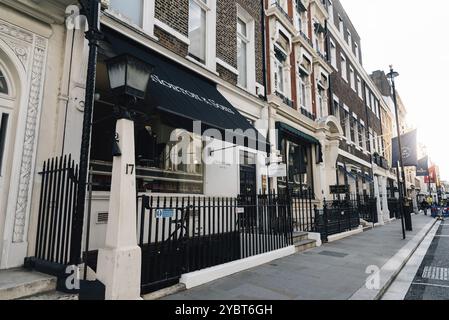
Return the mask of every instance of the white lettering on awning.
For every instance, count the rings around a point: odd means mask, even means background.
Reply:
[[[157,75],[151,75],[151,78],[153,82],[157,83],[175,91],[179,93],[181,93],[193,99],[203,102],[216,108],[224,111],[234,115],[234,111],[230,109],[230,108],[217,103],[212,99],[208,99],[204,97],[202,97],[178,86],[176,86],[165,80],[161,80]]]

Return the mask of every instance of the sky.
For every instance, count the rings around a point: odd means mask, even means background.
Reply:
[[[396,87],[408,111],[409,122],[418,129],[418,142],[425,144],[432,161],[440,166],[441,179],[449,181],[449,36],[447,35],[449,18],[449,1],[445,0],[340,0],[362,40],[361,46],[364,69],[369,73],[375,70],[389,71],[389,64],[393,65],[400,75],[396,80]]]

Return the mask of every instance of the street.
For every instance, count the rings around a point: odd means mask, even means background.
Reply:
[[[445,300],[449,299],[449,225],[447,221],[438,221],[435,225],[429,232],[407,263],[393,282],[382,296],[382,300]]]
[[[443,221],[438,230],[420,266],[406,295],[405,300],[449,300],[449,222]]]

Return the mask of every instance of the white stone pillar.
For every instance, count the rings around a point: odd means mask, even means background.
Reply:
[[[131,300],[140,299],[141,265],[141,248],[137,245],[136,212],[136,195],[134,129],[134,124],[131,120],[122,119],[117,121],[116,131],[118,143],[122,156],[115,156],[113,162],[112,182],[109,206],[109,217],[105,244],[105,248],[99,250],[97,273],[97,279],[105,285],[106,289],[105,296],[106,300]]]
[[[378,223],[382,225],[384,224],[383,216],[381,208],[381,201],[379,183],[379,179],[377,175],[374,175],[374,191],[376,199],[376,203],[378,219]]]
[[[383,196],[382,197],[382,203],[383,211],[384,221],[389,221],[390,219],[390,212],[388,207],[388,203],[387,184],[387,178],[385,177],[381,177],[381,192]]]

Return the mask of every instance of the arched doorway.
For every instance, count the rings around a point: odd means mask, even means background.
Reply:
[[[14,121],[15,117],[14,113],[16,104],[16,92],[15,87],[13,84],[12,77],[0,54],[0,211],[4,213],[6,210],[6,196],[8,192],[9,182],[11,170],[10,169],[10,159],[13,147],[12,145]]]

